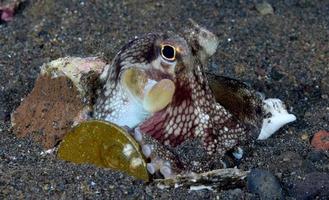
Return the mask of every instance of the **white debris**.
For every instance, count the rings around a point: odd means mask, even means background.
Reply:
[[[170,186],[162,184],[157,184],[157,186],[158,188],[163,190],[164,189],[170,188]]]
[[[57,147],[53,148],[52,148],[41,152],[40,155],[43,156],[49,154],[53,154],[55,152],[56,148]]]
[[[213,191],[212,187],[211,186],[199,185],[197,186],[190,186],[189,192],[190,191],[196,191],[206,189],[212,191]]]
[[[263,107],[266,112],[266,113],[269,117],[264,118],[262,126],[261,131],[258,137],[259,140],[264,140],[268,138],[283,126],[288,123],[292,122],[296,120],[296,116],[288,113],[284,104],[280,99],[267,99],[262,102],[264,103]]]
[[[175,183],[174,188],[178,188],[184,185],[182,184]]]

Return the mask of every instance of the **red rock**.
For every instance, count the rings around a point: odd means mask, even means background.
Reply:
[[[6,22],[12,21],[13,19],[14,13],[14,9],[12,8],[5,8],[1,9],[1,18],[0,16],[1,20],[2,20]]]
[[[18,137],[32,137],[35,141],[39,143],[46,149],[53,148],[58,142],[62,140],[66,133],[70,131],[72,126],[88,118],[87,112],[91,110],[92,103],[92,99],[94,95],[94,84],[102,69],[106,64],[99,59],[95,58],[81,58],[67,57],[61,58],[43,65],[41,72],[36,81],[33,89],[29,95],[23,100],[21,104],[11,115],[11,120],[13,131]]]
[[[24,1],[22,0],[7,0],[3,1],[0,1],[0,22],[2,21],[7,22],[12,21],[15,13],[16,8]]]
[[[71,128],[74,119],[85,106],[82,99],[79,95],[79,93],[76,88],[67,77],[52,78],[49,76],[40,76],[36,82],[33,90],[24,100],[12,115],[12,119],[13,129],[17,136],[22,137],[31,136],[36,141],[42,144],[43,147],[47,149],[52,148],[58,143]]]
[[[318,132],[313,136],[312,142],[311,140],[311,145],[317,149],[325,150],[329,150],[329,132],[324,130],[322,130]]]

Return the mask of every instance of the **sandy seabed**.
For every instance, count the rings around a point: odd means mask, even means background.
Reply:
[[[277,177],[287,199],[304,198],[329,198],[329,193],[319,186],[329,184],[329,180],[319,180],[329,174],[329,163],[328,152],[317,152],[310,144],[310,139],[318,130],[329,130],[329,1],[290,0],[280,1],[267,1],[274,7],[274,14],[263,16],[255,9],[255,1],[148,1],[116,0],[70,1],[32,0],[21,3],[12,22],[0,23],[0,198],[45,199],[106,199],[112,198],[119,199],[233,199],[242,198],[249,199],[258,196],[247,191],[247,187],[227,190],[207,190],[189,191],[189,188],[181,187],[161,190],[152,184],[145,184],[121,173],[88,165],[76,165],[56,159],[55,155],[41,155],[42,148],[31,140],[18,138],[10,131],[10,114],[32,89],[42,64],[63,56],[98,56],[108,61],[112,59],[121,46],[136,35],[154,31],[170,30],[178,32],[188,23],[186,19],[191,18],[216,33],[220,39],[219,47],[209,64],[210,70],[214,73],[236,78],[245,82],[269,97],[276,97],[284,100],[292,113],[296,115],[298,120],[282,129],[268,140],[256,142],[247,152],[238,168],[245,169],[258,168],[268,170]],[[305,193],[307,190],[314,194]]]

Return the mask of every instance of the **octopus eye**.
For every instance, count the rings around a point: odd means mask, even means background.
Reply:
[[[161,54],[162,58],[163,58],[168,61],[174,61],[176,58],[176,50],[173,46],[166,44],[167,45],[162,45],[161,50]]]

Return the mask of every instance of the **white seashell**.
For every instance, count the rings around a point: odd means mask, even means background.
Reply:
[[[296,116],[288,113],[284,104],[280,99],[267,99],[262,102],[264,103],[263,107],[267,114],[271,116],[263,119],[263,123],[262,126],[261,131],[257,139],[260,140],[264,140],[268,138],[283,126],[288,123],[292,122],[296,120]]]

